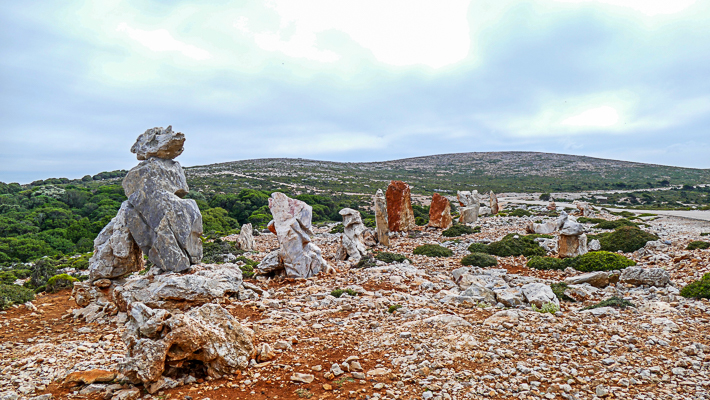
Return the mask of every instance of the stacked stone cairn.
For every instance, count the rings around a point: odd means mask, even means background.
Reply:
[[[480,203],[477,190],[472,191],[474,192],[466,191],[458,191],[457,196],[460,206],[459,213],[460,211],[459,223],[464,224],[475,224],[479,215]]]
[[[583,225],[577,222],[575,218],[569,216],[564,210],[560,215],[557,220],[546,222],[548,223],[539,224],[529,221],[526,227],[527,232],[533,234],[552,234],[559,230],[559,235],[557,247],[560,258],[574,257],[588,253],[587,238],[585,234]]]

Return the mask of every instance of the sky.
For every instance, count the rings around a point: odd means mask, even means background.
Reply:
[[[378,161],[445,153],[499,151],[540,151],[698,168],[710,168],[710,0],[541,0],[519,1],[410,0],[136,1],[24,1],[0,4],[0,181],[25,183],[52,177],[78,178],[104,171],[132,168],[138,162],[129,149],[140,134],[152,127],[171,125],[186,136],[185,151],[177,160],[186,166],[268,157],[295,157],[335,161]]]

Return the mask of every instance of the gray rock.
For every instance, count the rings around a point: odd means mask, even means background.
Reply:
[[[533,304],[539,307],[546,303],[553,303],[559,307],[559,300],[548,285],[541,283],[530,283],[522,286],[522,291],[525,298],[528,303]]]
[[[123,180],[122,184],[126,196],[129,197],[135,192],[139,190],[143,190],[149,193],[160,191],[165,191],[174,194],[182,199],[189,191],[184,172],[179,162],[167,159],[151,158],[140,163],[129,171]]]
[[[354,263],[359,262],[366,254],[367,250],[364,243],[363,234],[366,229],[362,221],[359,211],[348,208],[344,208],[338,212],[343,218],[344,233],[341,236],[340,245],[336,253],[336,258],[342,260],[350,259]]]
[[[591,251],[598,251],[601,249],[601,245],[598,239],[594,239],[588,243],[588,250]]]
[[[133,272],[142,270],[144,265],[143,254],[140,248],[133,238],[128,227],[128,210],[131,206],[125,201],[116,215],[102,230],[94,241],[94,253],[89,261],[89,274],[91,281],[104,278],[116,278]]]
[[[601,307],[597,308],[580,311],[581,314],[589,314],[593,315],[597,317],[616,316],[618,316],[619,312],[615,309],[612,307]]]
[[[246,224],[242,225],[237,241],[239,248],[244,251],[254,251],[254,245],[253,230],[251,222]]]
[[[473,299],[478,302],[484,301],[489,304],[492,305],[496,304],[496,298],[495,294],[492,290],[482,286],[476,284],[472,284],[465,290],[461,294],[461,296],[474,298]]]
[[[138,160],[145,160],[151,157],[156,157],[164,159],[172,159],[180,155],[184,150],[183,146],[185,139],[184,133],[172,132],[172,126],[169,126],[165,129],[158,127],[149,129],[139,136],[136,142],[131,148],[131,152],[137,155]]]
[[[644,285],[659,287],[667,286],[670,282],[670,275],[665,269],[661,268],[628,267],[623,270],[619,279],[621,283],[629,284],[637,286]]]
[[[525,300],[521,289],[516,287],[505,289],[495,291],[496,298],[498,302],[502,303],[505,307],[515,307],[523,304]]]
[[[380,244],[384,246],[389,246],[389,230],[386,198],[382,190],[378,189],[374,197],[374,206],[376,225],[377,239]]]
[[[577,285],[587,283],[595,287],[600,288],[605,287],[609,285],[609,272],[599,271],[597,272],[592,272],[574,276],[567,278],[563,281],[569,285]]]
[[[477,190],[472,191],[474,192],[466,191],[457,191],[457,195],[460,207],[459,211],[460,215],[459,222],[463,224],[472,224],[476,222],[479,215],[480,203]]]

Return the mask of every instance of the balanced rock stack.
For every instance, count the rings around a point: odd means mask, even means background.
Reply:
[[[388,216],[386,200],[385,196],[382,190],[378,189],[374,197],[374,204],[377,235],[377,239],[380,244],[384,246],[389,246],[389,239]]]
[[[558,244],[558,253],[560,258],[574,257],[588,253],[587,238],[584,232],[584,226],[563,212],[561,216],[563,222],[560,230],[560,234]]]
[[[466,191],[458,191],[457,195],[460,207],[460,215],[459,222],[462,224],[472,224],[476,223],[479,213],[480,204],[477,189],[472,192]]]
[[[263,275],[269,274],[282,275],[291,278],[307,278],[315,275],[322,271],[328,272],[332,269],[323,258],[319,247],[312,243],[310,237],[313,233],[311,229],[312,225],[312,207],[302,201],[290,198],[279,192],[274,192],[269,200],[269,207],[273,216],[273,220],[270,224],[269,229],[276,233],[280,245],[279,249],[267,255],[257,267],[256,273]]]
[[[359,262],[363,256],[365,256],[367,252],[364,242],[363,234],[367,229],[362,221],[360,213],[356,210],[348,208],[344,208],[338,212],[343,218],[344,233],[341,236],[341,242],[336,254],[336,258],[342,260],[350,259],[354,263]]]
[[[201,261],[202,255],[202,216],[194,200],[182,199],[189,191],[183,169],[179,162],[172,160],[183,152],[184,134],[173,131],[169,125],[167,129],[153,128],[140,135],[131,150],[142,162],[128,172],[123,181],[123,188],[128,199],[122,205],[116,217],[103,229],[94,242],[94,254],[90,260],[90,279],[114,278],[143,269],[143,260],[141,252],[147,254],[150,261],[162,271],[184,271]]]
[[[388,219],[388,225],[389,231],[394,232],[408,231],[413,229],[416,225],[413,211],[411,203],[411,194],[409,186],[405,183],[401,181],[391,181],[387,189],[386,196]]]
[[[430,206],[428,226],[436,228],[447,229],[452,226],[453,222],[450,210],[450,204],[447,198],[436,193],[434,193]]]

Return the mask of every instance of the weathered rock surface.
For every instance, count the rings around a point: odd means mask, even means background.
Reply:
[[[587,283],[593,286],[598,288],[602,288],[608,286],[610,282],[609,277],[610,273],[603,271],[596,271],[598,272],[593,272],[581,274],[576,276],[568,277],[563,281],[569,285],[577,285]]]
[[[548,285],[541,283],[530,283],[522,286],[522,292],[528,303],[536,305],[538,307],[542,307],[546,303],[553,303],[559,307],[559,300]]]
[[[367,251],[364,241],[363,234],[366,230],[361,218],[359,211],[348,208],[338,211],[343,220],[344,232],[341,236],[340,245],[336,253],[336,258],[342,260],[349,259],[355,263],[359,262],[362,257],[366,255]]]
[[[381,189],[378,189],[374,197],[374,206],[376,225],[377,239],[380,244],[384,246],[389,246],[389,230],[387,209],[387,205],[385,196]]]
[[[493,191],[490,191],[489,195],[490,197],[490,210],[491,214],[495,215],[496,214],[500,211],[497,197]]]
[[[558,253],[560,258],[569,258],[574,257],[588,253],[587,242],[587,238],[585,234],[577,235],[568,235],[560,234],[558,242]]]
[[[670,282],[670,275],[665,269],[660,268],[627,267],[621,273],[619,280],[622,283],[629,284],[637,286],[644,285],[660,287],[666,287]]]
[[[408,231],[412,229],[416,226],[413,211],[411,204],[411,195],[409,186],[405,183],[400,181],[391,181],[387,189],[386,196],[388,219],[388,225],[389,231],[393,232]]]
[[[143,254],[138,244],[134,241],[127,224],[127,210],[131,206],[125,201],[116,215],[102,230],[94,241],[94,253],[89,261],[90,280],[119,277],[143,269]]]
[[[452,226],[453,222],[451,214],[451,209],[449,201],[447,198],[440,195],[438,193],[434,193],[431,202],[429,214],[429,221],[428,226],[443,229],[447,229]]]
[[[322,271],[328,271],[332,269],[322,257],[320,248],[311,242],[312,212],[312,207],[302,201],[290,198],[279,192],[274,192],[269,200],[269,207],[273,216],[273,227],[276,232],[280,247],[277,257],[268,257],[269,263],[262,262],[257,268],[257,273],[264,274],[281,270],[286,277],[297,278],[307,278],[313,276]],[[277,265],[273,265],[275,260],[279,260]]]
[[[143,190],[149,194],[153,192],[164,191],[174,194],[182,199],[189,191],[184,171],[179,162],[167,159],[151,158],[143,161],[129,171],[123,180],[122,184],[126,196],[129,197],[136,191]]]
[[[144,133],[140,135],[135,143],[131,148],[131,152],[137,155],[138,160],[145,160],[151,157],[156,157],[164,159],[172,159],[180,155],[184,149],[183,145],[186,138],[183,133],[172,131],[172,125],[166,128],[158,127],[146,130]]]
[[[128,351],[127,359],[119,367],[121,372],[133,382],[142,382],[150,392],[154,392],[162,386],[154,384],[163,378],[164,372],[176,377],[182,373],[192,372],[190,368],[202,365],[207,376],[214,378],[246,368],[254,352],[253,332],[243,326],[223,308],[215,304],[207,304],[184,313],[169,313],[164,310],[154,310],[140,303],[132,303],[129,321],[123,335]]]
[[[462,224],[472,224],[476,223],[479,214],[480,204],[477,190],[472,191],[474,192],[464,191],[458,191],[457,195],[460,207],[459,212],[460,216],[458,221]]]
[[[240,249],[246,251],[254,251],[254,241],[252,223],[248,223],[241,226],[239,235],[237,239],[237,243]]]

